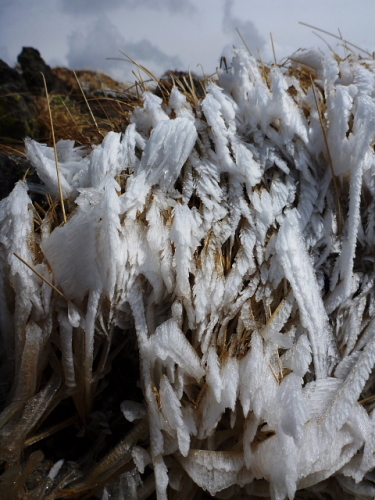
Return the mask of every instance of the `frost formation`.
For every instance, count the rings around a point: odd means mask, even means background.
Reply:
[[[375,97],[374,62],[351,57],[341,61],[313,50],[294,53],[290,68],[264,69],[241,48],[234,53],[231,69],[206,87],[206,96],[194,105],[175,87],[167,105],[150,93],[144,93],[144,106],[135,110],[132,120],[123,135],[112,132],[89,154],[65,140],[58,144],[64,199],[74,207],[66,224],[54,225],[48,212],[37,235],[33,229],[33,211],[26,184],[20,181],[8,198],[0,202],[0,323],[3,347],[16,372],[12,400],[37,403],[42,392],[46,406],[59,387],[54,378],[37,394],[38,364],[52,342],[60,350],[64,389],[74,395],[81,414],[89,412],[115,330],[136,334],[144,403],[125,401],[121,408],[127,420],[146,423],[150,447],[137,445],[138,435],[125,448],[136,479],[129,483],[135,495],[141,495],[144,467],[152,468],[157,498],[192,498],[197,486],[220,498],[235,498],[239,492],[281,500],[334,476],[343,489],[356,498],[374,498],[375,416],[372,393],[374,387],[375,339],[374,248],[375,238]],[[27,153],[48,193],[58,201],[58,185],[52,148],[27,140]],[[15,256],[15,252],[63,292],[65,298],[58,295]],[[14,439],[24,439],[29,429],[23,422],[18,435],[5,436],[4,450],[10,449]]]

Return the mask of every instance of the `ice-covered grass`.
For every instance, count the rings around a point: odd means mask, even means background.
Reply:
[[[155,490],[158,499],[192,499],[201,488],[217,498],[239,498],[243,494],[282,499],[311,498],[323,491],[333,498],[340,487],[344,498],[373,498],[375,494],[375,414],[374,410],[375,318],[374,265],[375,221],[375,79],[375,61],[351,55],[344,60],[312,50],[294,53],[289,66],[265,68],[244,50],[235,50],[231,70],[220,72],[218,81],[206,84],[205,97],[198,102],[173,87],[167,102],[145,92],[143,107],[137,108],[124,134],[111,133],[88,155],[69,140],[58,144],[63,193],[70,218],[65,224],[60,223],[57,178],[52,148],[27,140],[27,153],[52,201],[48,212],[36,214],[22,180],[0,205],[0,322],[5,374],[15,374],[9,402],[0,419],[3,424],[1,458],[10,466],[18,463],[27,439],[38,430],[38,423],[65,399],[71,396],[84,423],[92,411],[100,379],[105,379],[116,352],[111,347],[114,337],[136,338],[143,400],[122,402],[123,417],[134,423],[134,430],[80,480],[70,481],[70,494],[79,495],[104,485],[123,471],[117,497],[109,496],[114,487],[106,486],[102,498],[146,498]],[[63,293],[61,297],[14,254],[19,255]],[[59,461],[49,470],[49,485],[61,474]],[[58,486],[49,498],[58,498]]]

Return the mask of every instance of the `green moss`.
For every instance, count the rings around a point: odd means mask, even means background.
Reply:
[[[40,129],[38,121],[34,118],[30,118],[29,120],[25,120],[25,135],[33,138],[39,137],[38,136],[40,132]]]
[[[61,95],[54,95],[51,100],[51,105],[58,108],[64,107],[69,105],[70,104],[70,100],[67,96]]]

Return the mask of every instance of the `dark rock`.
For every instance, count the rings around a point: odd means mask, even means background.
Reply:
[[[27,97],[20,94],[14,94],[12,95],[0,96],[0,137],[3,139],[9,139],[22,140],[27,136],[34,138],[38,136],[39,130],[38,123],[31,110],[30,111],[29,100]]]
[[[13,189],[16,182],[23,178],[27,171],[34,172],[34,170],[30,163],[25,157],[18,155],[13,154],[9,155],[0,152],[0,199],[2,199],[9,195]]]
[[[62,80],[52,72],[51,68],[44,61],[40,55],[39,51],[30,47],[23,47],[22,51],[18,57],[18,61],[20,64],[22,71],[22,75],[26,82],[28,87],[31,92],[41,93],[45,93],[43,79],[41,73],[43,73],[46,80],[48,92],[61,93],[67,93],[68,89]]]
[[[36,137],[38,134],[38,126],[33,107],[33,98],[29,95],[26,83],[22,77],[16,70],[9,67],[4,61],[0,60],[0,136],[2,139],[9,138],[17,140],[23,140],[25,136]]]
[[[27,90],[26,82],[17,70],[10,67],[2,60],[0,60],[0,86],[7,85],[11,84],[18,92],[26,92]]]

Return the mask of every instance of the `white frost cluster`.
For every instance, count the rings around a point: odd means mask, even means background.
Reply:
[[[167,105],[150,92],[144,95],[144,107],[136,109],[124,134],[111,133],[88,155],[68,141],[58,143],[64,198],[74,200],[75,209],[66,223],[52,229],[47,215],[38,236],[33,233],[33,212],[26,185],[20,181],[8,198],[0,202],[0,323],[3,347],[15,364],[15,400],[34,396],[36,379],[23,384],[23,375],[35,358],[29,353],[43,350],[51,335],[60,350],[65,383],[71,393],[84,384],[83,398],[88,405],[97,381],[93,370],[98,336],[110,339],[115,328],[136,331],[144,404],[124,401],[122,411],[129,420],[148,419],[151,447],[135,446],[131,455],[140,475],[148,464],[153,469],[158,500],[166,499],[168,488],[179,491],[179,499],[190,498],[193,483],[219,498],[234,498],[239,491],[276,500],[293,499],[297,490],[310,487],[334,475],[343,489],[358,498],[374,498],[375,406],[360,403],[374,387],[375,337],[374,245],[375,241],[375,61],[350,57],[343,61],[316,51],[298,51],[289,70],[276,67],[266,71],[244,50],[235,50],[231,69],[206,87],[206,96],[193,107],[175,87]],[[58,187],[52,148],[28,140],[27,153],[49,193],[57,199]],[[15,256],[16,252],[63,292],[68,301],[57,295]],[[292,69],[314,74],[315,97],[310,80],[304,87]],[[77,365],[77,335],[82,341]],[[325,122],[319,120],[318,104]]]

